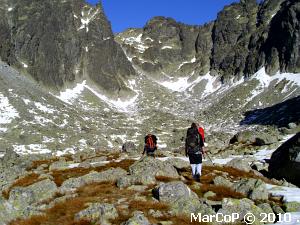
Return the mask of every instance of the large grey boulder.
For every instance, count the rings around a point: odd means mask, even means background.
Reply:
[[[250,144],[260,146],[268,144],[276,143],[277,142],[279,138],[277,133],[265,132],[260,132],[253,130],[247,130],[236,133],[230,141],[231,144],[236,143],[246,144]]]
[[[222,208],[218,210],[218,213],[220,213],[224,215],[231,215],[234,213],[238,215],[238,221],[243,221],[244,217],[247,213],[251,213],[257,218],[254,222],[253,224],[257,225],[264,224],[260,222],[262,218],[262,213],[265,213],[262,209],[255,205],[255,203],[249,199],[243,198],[245,199],[238,199],[226,198],[222,200]]]
[[[5,222],[3,224],[17,218],[23,218],[35,215],[41,214],[41,209],[39,204],[46,200],[53,198],[58,191],[56,184],[52,180],[46,179],[25,187],[16,187],[11,190],[9,196],[8,201],[0,197],[0,224],[2,225],[1,222]]]
[[[120,168],[114,168],[101,172],[97,172],[93,171],[88,174],[85,175],[77,178],[71,178],[63,182],[63,183],[60,188],[60,192],[62,193],[71,192],[75,191],[76,189],[87,184],[90,184],[96,182],[111,181],[115,181],[119,178],[124,176],[128,174],[127,173],[126,171]]]
[[[181,199],[190,199],[194,198],[198,199],[198,196],[193,192],[192,192],[190,188],[182,182],[180,181],[174,181],[176,182],[164,183],[158,186],[156,190],[153,192],[157,193],[155,194],[159,201],[167,203],[173,203],[178,200]]]
[[[79,212],[75,215],[75,220],[79,221],[80,220],[87,220],[93,223],[97,223],[105,225],[107,225],[112,224],[108,221],[111,219],[114,219],[118,217],[118,213],[116,207],[115,209],[114,205],[106,203],[91,203],[88,208],[85,209]]]
[[[46,180],[43,180],[26,187],[16,187],[11,190],[9,196],[9,202],[13,204],[15,209],[21,209],[28,205],[50,199],[52,197],[56,194],[58,190],[56,184],[52,181],[48,179],[44,179]]]
[[[230,167],[243,171],[247,172],[251,171],[250,161],[248,159],[242,158],[235,158],[231,160],[225,165],[229,167]]]
[[[220,186],[224,186],[230,188],[232,188],[233,184],[230,180],[225,178],[222,176],[216,176],[213,181],[215,185]]]
[[[158,176],[162,176],[174,178],[178,178],[179,176],[175,168],[170,164],[154,158],[152,157],[145,157],[141,160],[136,162],[132,165],[129,168],[129,172],[131,175],[142,176],[147,175],[155,177]]]
[[[165,183],[161,184],[153,190],[154,197],[160,201],[166,203],[170,205],[171,213],[175,215],[183,215],[190,216],[191,213],[202,213],[207,215],[211,215],[215,214],[214,210],[208,205],[201,202],[200,201],[196,193],[195,193],[186,185],[180,181],[174,181],[176,182]]]
[[[129,175],[120,177],[117,181],[117,186],[120,188],[125,188],[129,187],[133,185],[140,184],[144,185],[155,184],[156,180],[155,181],[155,177],[152,176],[147,174],[143,174],[145,175]]]
[[[138,149],[134,143],[135,142],[127,141],[129,142],[125,142],[122,146],[122,150],[123,152],[132,153],[137,153]]]
[[[176,168],[179,169],[188,168],[190,167],[190,163],[189,162],[179,158],[171,158],[167,160],[166,161],[166,162],[172,165]]]
[[[235,183],[234,182],[233,189],[236,191],[244,194],[248,197],[253,200],[267,200],[269,196],[269,193],[266,187],[266,185],[262,180],[250,178],[251,179],[245,178],[244,178],[239,181]]]
[[[299,178],[300,170],[300,132],[299,132],[291,138],[280,146],[272,155],[269,164],[269,172],[271,176],[277,179],[281,179],[283,178],[290,182],[299,186],[300,186],[300,176]]]

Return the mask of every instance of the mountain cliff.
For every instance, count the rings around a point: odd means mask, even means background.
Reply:
[[[213,75],[219,75],[223,83],[235,77],[235,81],[243,76],[249,77],[265,66],[267,73],[272,75],[279,71],[296,73],[300,71],[299,25],[300,5],[299,1],[289,0],[266,0],[259,4],[254,0],[243,0],[237,3],[227,6],[219,13],[216,20],[202,26],[191,26],[179,23],[170,18],[156,17],[150,20],[143,29],[130,29],[117,35],[116,39],[122,46],[129,58],[136,67],[148,74],[160,74],[160,80],[189,74],[193,76],[204,75],[209,72]]]
[[[135,75],[135,71],[125,56],[121,48],[114,40],[111,26],[104,13],[101,3],[94,7],[86,4],[84,0],[69,0],[65,1],[61,0],[47,1],[29,0],[25,1],[21,0],[1,0],[0,12],[2,16],[0,20],[0,55],[2,60],[30,75],[37,81],[50,88],[56,90],[60,90],[82,80],[88,80],[102,90],[106,90],[111,94],[115,94],[122,90],[129,90],[123,81]]]

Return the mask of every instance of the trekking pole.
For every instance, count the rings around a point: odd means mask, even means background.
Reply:
[[[208,154],[207,152],[206,154],[207,156],[212,163],[214,166],[215,164],[211,158]]]

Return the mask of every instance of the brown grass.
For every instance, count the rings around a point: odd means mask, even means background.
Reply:
[[[216,195],[217,196],[207,198],[210,200],[216,201],[220,201],[224,198],[234,198],[239,199],[247,197],[243,194],[239,192],[237,192],[229,188],[224,186],[220,186],[211,184],[202,184],[200,188],[201,189],[196,189],[192,188],[192,189],[199,197],[203,197],[204,193],[211,191],[215,193]]]
[[[148,210],[152,209],[161,211],[165,211],[169,210],[169,206],[166,204],[160,202],[148,201],[147,201],[134,200],[129,203],[129,209],[134,210],[132,211],[137,210],[147,212],[148,212]]]
[[[164,176],[156,176],[155,179],[160,182],[166,182],[164,183],[169,182],[181,180],[179,178],[175,178]]]
[[[215,170],[228,173],[232,180],[238,180],[241,178],[252,178],[259,179],[265,182],[265,183],[274,184],[275,184],[274,182],[269,179],[268,178],[256,175],[253,171],[247,172],[230,167],[212,166],[204,166],[203,169],[204,170],[212,171]]]
[[[77,222],[74,221],[74,215],[87,207],[87,203],[99,202],[101,203],[106,202],[115,204],[119,199],[123,198],[127,198],[134,195],[134,191],[124,189],[124,190],[118,189],[114,183],[109,182],[93,183],[80,188],[77,190],[78,196],[72,199],[70,199],[64,202],[58,203],[53,207],[45,211],[45,215],[41,216],[33,216],[27,219],[23,220],[17,220],[11,223],[10,225],[67,225],[90,225],[91,223],[87,221],[83,221]]]
[[[30,173],[24,177],[17,180],[6,190],[2,192],[4,198],[8,199],[9,197],[10,191],[15,187],[26,187],[31,185],[35,183],[45,179],[46,178],[40,179],[39,180],[39,175],[35,173]]]
[[[84,168],[80,167],[72,168],[65,170],[56,170],[52,171],[52,175],[54,178],[54,182],[59,186],[66,180],[70,178],[74,178],[82,176],[87,174],[91,172],[92,171],[101,172],[106,170],[110,168],[115,168],[119,167],[127,171],[128,171],[129,168],[135,161],[136,160],[126,159],[119,162],[117,162],[113,161],[102,166],[97,167],[93,168]]]
[[[36,169],[41,165],[43,164],[47,164],[49,168],[49,165],[54,162],[60,160],[58,159],[60,158],[56,157],[54,158],[53,158],[45,160],[39,160],[33,161],[30,167],[26,169],[28,170],[26,171],[30,171]]]

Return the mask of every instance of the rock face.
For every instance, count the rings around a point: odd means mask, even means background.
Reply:
[[[170,164],[151,157],[146,157],[142,159],[142,160],[135,163],[131,166],[130,165],[129,171],[131,175],[140,176],[144,176],[146,175],[154,177],[157,176],[162,176],[174,178],[178,178],[179,176],[175,168]]]
[[[116,169],[113,168],[102,172],[90,172],[89,174],[76,178],[71,178],[65,181],[60,188],[60,192],[64,193],[69,192],[75,191],[78,188],[87,184],[93,183],[96,182],[111,181],[115,181],[119,178],[124,176],[128,173],[126,171],[120,168],[116,168]]]
[[[106,203],[103,204],[99,203],[93,203],[89,205],[89,207],[81,211],[75,215],[75,220],[86,220],[90,221],[94,223],[107,224],[112,224],[107,221],[110,219],[114,219],[119,216],[118,215],[117,209],[114,206],[114,205]]]
[[[34,79],[51,88],[60,90],[63,87],[81,80],[85,79],[94,83],[99,87],[113,93],[128,89],[122,80],[136,73],[125,56],[119,45],[115,42],[111,27],[103,11],[101,4],[94,7],[87,4],[83,0],[69,1],[71,0],[63,1],[57,0],[49,2],[42,2],[34,0],[26,1],[15,0],[11,1],[1,0],[0,2],[2,6],[0,10],[2,17],[0,21],[0,55],[2,60],[22,70],[31,75]]]
[[[273,74],[278,71],[299,72],[299,24],[300,2],[291,0],[266,0],[259,4],[254,0],[243,0],[224,8],[218,15],[217,19],[213,22],[202,26],[190,26],[177,22],[170,18],[156,17],[150,20],[143,29],[130,29],[117,35],[116,40],[120,43],[133,64],[146,73],[153,75],[163,74],[159,79],[171,79],[175,76],[196,76],[203,75],[210,71],[212,75],[221,75],[221,81],[225,82],[233,77],[250,76],[265,65],[267,73]]]
[[[299,132],[279,147],[272,155],[269,164],[269,171],[272,177],[274,177],[280,179],[284,178],[288,181],[297,185],[300,186],[300,180],[299,176],[300,170],[300,132]]]

